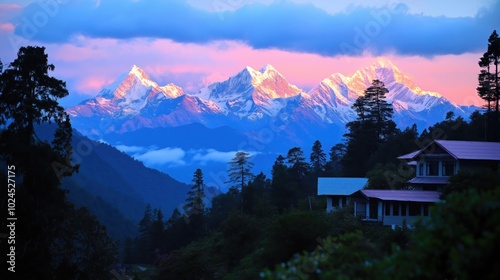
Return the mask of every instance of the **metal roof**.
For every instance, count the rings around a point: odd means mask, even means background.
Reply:
[[[408,181],[408,183],[417,184],[448,184],[449,182],[449,178],[447,177],[416,177]]]
[[[386,201],[394,201],[417,202],[436,202],[440,200],[439,198],[441,193],[436,191],[429,191],[407,190],[361,190],[360,192],[364,195],[369,198],[374,198]]]
[[[500,142],[467,141],[447,140],[435,140],[425,147],[420,150],[398,157],[398,159],[410,160],[415,159],[432,144],[435,143],[441,147],[453,157],[459,160],[496,160],[500,161]]]
[[[457,159],[480,160],[500,160],[500,142],[490,142],[468,141],[439,140],[435,140],[435,142]]]
[[[418,150],[413,152],[397,157],[397,159],[409,160],[413,160],[416,156],[416,155],[420,153],[421,150]]]
[[[326,178],[321,176],[318,180],[318,195],[350,195],[357,191],[361,189],[367,184],[368,180],[367,178],[356,178],[336,177],[332,177]]]

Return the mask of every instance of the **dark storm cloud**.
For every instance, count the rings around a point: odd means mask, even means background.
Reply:
[[[282,1],[269,5],[256,4],[246,5],[234,11],[208,11],[195,8],[181,0],[157,1],[150,0],[134,1],[112,0],[103,1],[99,6],[95,1],[61,1],[50,0],[29,5],[17,19],[15,33],[29,40],[44,42],[66,42],[76,35],[81,35],[97,38],[106,38],[129,39],[138,37],[163,38],[186,43],[206,43],[217,40],[233,40],[243,42],[256,49],[279,49],[297,52],[315,53],[328,56],[339,55],[358,55],[367,50],[376,55],[391,52],[404,55],[420,55],[427,56],[482,51],[485,47],[487,38],[495,28],[500,26],[499,14],[500,6],[498,2],[490,9],[482,11],[475,17],[450,18],[411,14],[407,12],[407,7],[402,4],[378,8],[356,7],[342,13],[332,14],[308,4],[298,4]]]

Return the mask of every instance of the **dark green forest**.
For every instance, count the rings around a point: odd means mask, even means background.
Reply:
[[[316,140],[306,152],[301,147],[290,147],[288,153],[277,157],[271,169],[271,179],[262,173],[252,174],[254,168],[250,154],[239,151],[228,164],[229,191],[206,201],[203,169],[193,170],[193,178],[183,209],[167,213],[147,205],[142,213],[137,236],[123,241],[123,254],[119,256],[116,242],[109,237],[105,227],[85,208],[79,208],[69,202],[61,183],[78,171],[79,166],[71,162],[71,146],[72,130],[69,117],[56,100],[68,94],[65,83],[48,75],[54,69],[43,47],[24,47],[19,50],[18,58],[4,70],[0,66],[0,126],[4,128],[0,135],[0,158],[6,166],[15,165],[16,201],[16,215],[24,222],[16,224],[16,276],[22,279],[120,279],[120,274],[140,279],[426,279],[468,279],[473,278],[496,279],[500,273],[498,252],[500,247],[500,169],[475,173],[459,173],[452,177],[443,194],[443,200],[432,207],[429,219],[413,228],[402,227],[394,230],[377,224],[365,223],[353,216],[351,207],[326,214],[326,201],[317,195],[317,177],[368,177],[368,188],[383,189],[405,189],[407,180],[414,176],[414,170],[396,157],[423,148],[434,139],[490,141],[500,142],[499,82],[500,38],[493,31],[484,56],[480,57],[477,94],[486,101],[484,110],[474,112],[467,120],[449,113],[444,120],[419,132],[416,125],[400,130],[392,120],[393,108],[384,98],[388,91],[383,82],[376,80],[353,105],[358,117],[347,124],[343,142],[331,147],[324,147]],[[40,140],[33,127],[42,123],[51,123],[57,126],[52,142]],[[3,167],[0,180],[7,182],[11,175]],[[1,198],[3,208],[10,197],[2,191]],[[2,252],[8,251],[7,242],[1,242]],[[114,268],[117,263],[123,264],[119,273]]]

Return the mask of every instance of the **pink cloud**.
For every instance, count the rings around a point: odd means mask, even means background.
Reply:
[[[122,73],[129,70],[135,64],[142,68],[160,84],[174,83],[184,87],[189,92],[195,92],[200,88],[214,82],[224,80],[240,71],[247,65],[257,69],[268,63],[273,65],[292,83],[307,91],[332,74],[338,72],[349,76],[360,68],[370,65],[377,58],[369,54],[359,57],[349,57],[345,56],[327,57],[313,54],[295,53],[279,50],[256,50],[239,42],[218,42],[205,45],[176,43],[169,40],[135,39],[131,40],[101,39],[91,39],[84,37],[77,37],[71,44],[57,45],[46,45],[50,61],[55,64],[60,78],[74,81],[77,91],[94,97],[104,85],[110,83]],[[483,105],[476,93],[478,68],[477,61],[481,54],[470,53],[461,55],[447,55],[430,58],[411,56],[404,57],[393,55],[386,56],[418,85],[424,90],[437,91],[450,100],[461,105]]]
[[[99,78],[95,78],[91,77],[77,82],[75,85],[75,89],[80,92],[91,92],[95,93],[92,95],[97,95],[97,94],[104,86],[108,85],[114,81],[111,79]]]
[[[15,27],[14,26],[13,24],[9,23],[1,23],[0,26],[0,31],[13,32]]]
[[[11,15],[13,12],[14,11],[20,11],[22,8],[23,7],[17,4],[4,4],[0,3],[0,17],[3,17],[7,15]]]

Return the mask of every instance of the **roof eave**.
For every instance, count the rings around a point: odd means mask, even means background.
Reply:
[[[455,159],[458,160],[458,157],[446,148],[444,145],[440,143],[440,140],[434,140],[435,144],[436,143],[444,150]]]

